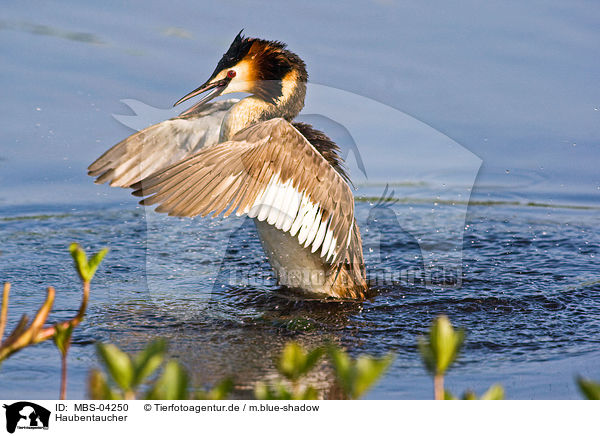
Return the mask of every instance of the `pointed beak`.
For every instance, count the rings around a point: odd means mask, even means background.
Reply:
[[[181,115],[187,114],[191,112],[200,106],[215,98],[221,94],[230,82],[230,79],[226,78],[226,79],[219,80],[214,82],[207,82],[178,100],[173,106],[176,106],[183,102],[207,91],[211,91],[198,102],[189,109],[182,113]]]

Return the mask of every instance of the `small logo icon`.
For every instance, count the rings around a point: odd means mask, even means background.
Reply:
[[[9,433],[14,433],[16,429],[48,429],[50,415],[50,411],[43,407],[31,402],[22,401],[8,405],[4,404],[3,406],[6,410],[6,428]]]

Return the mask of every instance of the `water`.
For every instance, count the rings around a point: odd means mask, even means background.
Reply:
[[[600,282],[597,276],[600,253],[598,211],[514,206],[471,206],[463,243],[464,279],[460,290],[428,288],[417,282],[382,285],[366,303],[328,303],[296,300],[282,295],[272,281],[254,286],[209,285],[189,279],[190,261],[197,265],[218,264],[210,251],[186,236],[191,224],[202,229],[203,222],[176,220],[171,226],[183,239],[171,238],[160,254],[167,259],[170,270],[146,270],[146,215],[136,208],[116,206],[102,209],[86,207],[40,215],[10,213],[2,220],[2,260],[0,274],[12,280],[11,322],[23,311],[30,312],[41,302],[45,285],[54,284],[58,293],[52,321],[74,315],[79,303],[79,291],[65,243],[73,239],[81,242],[87,249],[110,245],[111,251],[94,282],[88,318],[81,328],[76,330],[70,360],[70,397],[83,397],[86,370],[95,365],[94,341],[111,341],[133,352],[158,335],[170,339],[170,352],[188,367],[198,385],[210,385],[223,376],[235,375],[243,396],[253,381],[273,376],[272,360],[286,340],[295,339],[310,347],[330,339],[354,353],[396,352],[397,358],[387,378],[369,395],[373,398],[427,398],[430,390],[415,347],[415,337],[425,332],[432,317],[443,312],[469,333],[463,355],[449,380],[459,390],[469,387],[482,389],[492,381],[504,382],[510,398],[577,398],[572,379],[576,373],[593,374],[600,338]],[[43,344],[14,356],[4,364],[0,376],[3,397],[55,397],[58,388],[58,354],[51,344]],[[378,227],[388,229],[378,260],[366,249],[366,263],[394,269],[418,268],[423,259],[411,236],[379,214]],[[268,271],[259,243],[252,237],[250,221],[230,237],[230,248],[243,247],[244,258],[229,256],[222,267]],[[365,247],[372,246],[378,230],[363,225]],[[214,238],[227,240],[221,223],[213,223]],[[405,203],[391,206],[401,221],[407,215]],[[327,387],[331,380],[324,371],[316,381]],[[359,216],[373,208],[367,203],[359,202]],[[145,276],[162,292],[156,292],[146,283]]]
[[[84,398],[88,369],[97,365],[94,342],[113,342],[132,353],[157,336],[169,338],[169,353],[187,366],[196,386],[210,386],[224,376],[235,375],[237,397],[249,396],[253,382],[274,377],[273,359],[287,340],[294,339],[309,347],[333,340],[353,354],[394,352],[398,358],[368,398],[430,398],[432,387],[416,352],[416,336],[425,332],[432,318],[443,312],[468,332],[464,351],[448,378],[448,387],[458,394],[469,387],[480,392],[495,381],[504,384],[509,398],[580,398],[573,379],[578,373],[600,380],[597,363],[600,353],[600,262],[598,151],[598,89],[590,71],[597,70],[597,57],[587,55],[599,38],[593,27],[595,10],[583,4],[565,11],[558,4],[542,7],[488,5],[471,24],[468,10],[448,11],[407,4],[356,4],[341,11],[317,3],[295,10],[295,20],[307,20],[310,27],[285,25],[289,8],[271,7],[273,21],[266,35],[259,4],[235,3],[213,7],[180,2],[167,11],[108,3],[97,6],[17,3],[6,7],[0,25],[3,89],[0,160],[0,278],[11,282],[10,327],[22,313],[32,314],[43,300],[46,286],[53,285],[58,291],[50,322],[68,318],[78,309],[80,292],[66,245],[77,240],[90,252],[109,245],[111,250],[93,282],[91,302],[85,322],[75,332],[69,359],[69,398]],[[347,127],[358,150],[348,162],[357,185],[357,215],[364,239],[366,263],[374,273],[404,274],[378,284],[364,303],[301,301],[277,290],[250,224],[242,220],[186,220],[159,216],[142,210],[126,191],[93,185],[85,173],[86,166],[104,150],[132,132],[110,115],[131,113],[119,100],[131,98],[162,109],[203,81],[235,33],[244,26],[249,34],[284,40],[306,60],[313,81],[365,96],[412,114],[414,118],[357,97],[343,101],[363,105],[362,113],[347,104],[332,104],[322,113]],[[59,355],[53,345],[46,342],[12,356],[0,368],[0,398],[57,398],[59,386]],[[423,282],[418,273],[441,265],[462,279],[462,285],[449,288]],[[328,95],[336,95],[335,103],[349,95],[322,87],[310,97],[309,113],[319,113]],[[331,396],[331,373],[322,367],[312,380]],[[251,285],[237,285],[229,280],[232,272],[253,274]],[[388,182],[396,201],[377,203]],[[357,154],[362,158],[367,176],[359,169]],[[525,31],[529,43],[518,42]],[[339,141],[351,148],[341,132]]]

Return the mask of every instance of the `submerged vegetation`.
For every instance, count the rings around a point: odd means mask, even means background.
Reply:
[[[233,378],[225,378],[208,391],[190,387],[190,378],[185,368],[175,360],[167,360],[167,343],[162,339],[156,339],[135,355],[128,354],[112,344],[97,343],[97,353],[104,370],[91,369],[88,382],[88,394],[91,399],[127,399],[170,400],[194,399],[199,400],[218,400],[227,398],[233,392],[235,385]],[[279,378],[269,383],[257,381],[254,386],[254,398],[262,400],[310,400],[324,398],[324,394],[308,381],[310,374],[320,364],[325,364],[334,374],[337,386],[345,399],[358,399],[365,395],[388,370],[394,359],[393,353],[378,357],[363,355],[353,358],[340,347],[330,344],[309,350],[292,341],[285,345],[275,364]],[[23,315],[8,337],[3,340],[7,322],[10,283],[4,284],[0,314],[0,362],[22,349],[52,338],[61,356],[61,376],[60,399],[66,399],[67,371],[67,358],[73,331],[84,319],[89,299],[91,280],[107,252],[106,248],[89,258],[78,244],[72,243],[69,249],[82,284],[82,300],[77,314],[71,319],[44,327],[53,305],[55,294],[54,287],[48,287],[46,299],[30,323],[27,316]],[[446,316],[439,316],[432,321],[428,334],[417,338],[418,349],[425,367],[433,377],[434,399],[458,399],[444,387],[444,378],[450,367],[456,362],[465,339],[465,330],[456,330]],[[461,398],[467,400],[504,400],[505,393],[501,385],[495,384],[479,397],[471,390],[465,391]],[[579,376],[576,381],[583,396],[588,399],[600,400],[600,383]]]

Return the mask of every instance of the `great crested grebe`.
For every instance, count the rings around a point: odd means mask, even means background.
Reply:
[[[155,210],[176,216],[217,215],[229,216],[233,212],[253,218],[263,247],[280,285],[326,296],[341,298],[363,299],[367,288],[360,233],[354,217],[354,199],[337,145],[323,133],[306,124],[292,122],[304,105],[307,76],[304,62],[281,42],[244,37],[240,32],[205,83],[179,100],[175,105],[207,91],[211,91],[197,103],[177,117],[143,129],[115,145],[88,167],[88,175],[97,176],[96,183],[110,182],[111,186],[133,188],[135,196],[147,196],[139,204],[159,206]],[[219,95],[234,92],[250,93],[247,98],[207,103]]]

